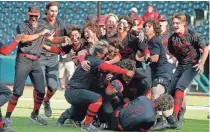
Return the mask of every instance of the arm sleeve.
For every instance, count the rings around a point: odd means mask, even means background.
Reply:
[[[6,46],[0,47],[0,54],[4,55],[8,55],[12,50],[14,50],[18,43],[17,41],[16,43],[15,39],[13,42]]]
[[[86,55],[88,54],[88,50],[86,50],[88,49],[80,50],[84,52],[84,54],[82,54],[78,55],[78,60],[80,63],[85,60]]]
[[[50,52],[55,53],[56,53],[60,54],[61,52],[60,48],[58,47],[51,47]]]
[[[127,74],[128,70],[120,68],[120,67],[113,65],[105,63],[101,63],[99,66],[99,70],[100,68],[101,70],[115,73],[122,74]]]
[[[118,52],[116,56],[118,56],[120,59],[120,61],[122,57],[120,53]]]

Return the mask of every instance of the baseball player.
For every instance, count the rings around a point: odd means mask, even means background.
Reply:
[[[110,83],[112,87],[110,87],[106,89],[106,93],[113,96],[113,105],[118,108],[113,112],[111,120],[111,129],[117,131],[136,131],[145,132],[150,129],[150,128],[155,122],[155,109],[160,110],[167,110],[172,108],[173,106],[173,99],[170,95],[164,94],[162,95],[154,101],[154,106],[152,103],[146,96],[140,96],[130,102],[124,103],[121,93],[124,89],[123,86],[119,80],[114,80]]]
[[[43,101],[45,116],[50,117],[51,117],[52,113],[52,111],[50,105],[50,99],[55,93],[58,87],[58,72],[59,56],[56,54],[54,54],[43,49],[41,55],[39,59],[42,69],[45,79],[46,84],[47,86],[47,90],[46,94],[44,98],[44,103]],[[57,5],[59,4],[54,1],[53,2],[49,2],[46,6],[45,13],[46,17],[42,19],[41,19],[40,23],[47,29],[55,32],[54,36],[57,37],[66,35],[66,26],[59,20],[57,18],[59,6]],[[46,42],[44,43],[48,45],[50,45],[54,43]]]
[[[0,131],[3,132],[14,132],[14,131],[8,128],[4,127],[4,124],[2,118],[1,108],[12,96],[12,94],[9,88],[1,82],[0,83]],[[1,43],[0,44],[0,54],[5,55],[7,55],[17,46],[21,39],[21,35],[16,35],[16,37],[15,37],[13,42],[12,42],[6,46]]]
[[[7,109],[6,117],[4,118],[4,122],[6,126],[12,125],[11,116],[11,115],[17,104],[18,100],[23,93],[25,82],[27,78],[28,74],[30,78],[34,87],[33,95],[34,99],[34,107],[30,117],[31,120],[37,122],[42,125],[47,125],[47,121],[39,115],[39,110],[44,98],[45,91],[44,82],[44,78],[39,61],[38,61],[44,41],[47,40],[51,42],[60,43],[65,42],[66,37],[62,37],[54,38],[51,33],[50,30],[45,29],[39,22],[38,24],[38,20],[40,16],[40,12],[39,7],[35,6],[30,6],[28,9],[28,20],[25,21],[17,26],[17,33],[22,35],[20,44],[18,46],[15,68],[15,79],[12,97],[10,99]]]
[[[87,131],[97,131],[97,127],[96,129],[92,124],[93,118],[98,111],[101,106],[102,102],[102,96],[94,92],[88,90],[92,84],[95,77],[98,71],[98,69],[104,70],[112,72],[116,72],[130,76],[134,75],[133,74],[133,71],[129,71],[119,68],[119,67],[104,63],[101,59],[107,54],[107,50],[108,49],[103,46],[95,44],[89,50],[90,55],[89,55],[85,58],[88,60],[91,67],[90,71],[86,71],[81,68],[81,66],[78,66],[74,74],[68,84],[66,88],[65,95],[67,101],[71,104],[75,106],[80,105],[88,105],[87,115],[86,115],[85,119],[84,124],[81,129]]]
[[[170,53],[174,56],[175,56],[178,61],[178,65],[174,74],[171,80],[172,80],[169,86],[169,91],[168,91],[174,98],[174,106],[173,115],[177,121],[178,119],[179,121],[178,125],[181,125],[182,121],[183,120],[179,118],[178,113],[180,112],[183,99],[186,93],[184,92],[194,78],[199,72],[203,72],[205,62],[208,56],[208,46],[200,36],[195,32],[189,29],[188,28],[185,15],[181,13],[178,13],[173,15],[172,20],[173,27],[174,29],[174,33],[170,36],[168,44],[168,48]],[[202,56],[199,49],[203,50]]]

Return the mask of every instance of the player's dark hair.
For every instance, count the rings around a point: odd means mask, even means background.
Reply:
[[[161,33],[161,28],[159,22],[155,20],[149,19],[145,21],[143,25],[144,29],[147,23],[148,23],[152,25],[156,36],[159,36]]]
[[[130,70],[135,70],[136,68],[136,62],[134,60],[128,59],[123,59],[122,61],[118,62],[118,64],[117,65],[122,68]]]
[[[59,9],[59,4],[57,2],[53,1],[52,1],[48,3],[47,4],[45,8],[45,15],[47,15],[47,9],[48,11],[50,7],[53,6],[57,6]]]
[[[120,46],[117,41],[111,41],[113,42],[109,42],[109,45],[113,46],[115,48],[120,49]]]
[[[133,26],[133,22],[130,20],[128,16],[121,16],[119,20],[119,21],[123,19],[127,21],[129,26],[128,28],[130,29],[127,31],[130,31]],[[127,28],[127,27],[126,26],[126,28]]]
[[[155,105],[157,110],[160,111],[164,111],[169,110],[173,108],[173,97],[171,95],[167,94],[161,94],[163,95],[159,95],[161,96],[157,98],[154,102]]]
[[[67,35],[70,36],[71,32],[76,31],[78,31],[81,35],[82,33],[81,29],[76,25],[72,24],[68,26],[68,30]]]

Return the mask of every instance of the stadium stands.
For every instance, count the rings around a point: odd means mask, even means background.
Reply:
[[[114,13],[118,15],[127,15],[130,8],[135,7],[139,10],[139,15],[143,15],[146,10],[146,7],[149,3],[153,5],[156,11],[160,14],[164,14],[169,17],[177,12],[182,12],[186,14],[188,22],[192,28],[200,33],[204,37],[207,42],[209,41],[209,23],[208,19],[209,9],[209,3],[204,1],[178,1],[180,2],[171,1],[167,2],[167,1],[162,2],[156,1],[147,2],[145,1],[135,1],[131,2],[125,1],[102,1],[101,4],[101,14]],[[31,1],[30,2],[20,1],[17,2],[13,1],[0,1],[0,22],[1,20],[0,29],[0,40],[6,44],[11,41],[16,32],[16,28],[17,24],[21,23],[23,20],[27,18],[26,11],[28,6],[34,4],[39,5],[42,13],[41,16],[42,18],[44,15],[44,9],[47,2],[41,1],[35,3]],[[77,25],[83,26],[85,20],[88,14],[97,14],[97,2],[74,1],[70,1],[66,2],[62,1],[63,2],[59,2],[60,6],[59,14],[59,18],[63,20],[66,23],[79,24]],[[195,25],[195,20],[204,21],[197,28]],[[11,55],[15,55],[14,51]]]

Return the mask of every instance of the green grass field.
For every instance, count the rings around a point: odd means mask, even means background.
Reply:
[[[31,112],[33,107],[33,100],[31,99],[32,95],[32,90],[26,89],[23,96],[22,97],[19,101],[17,106],[12,115],[12,119],[14,123],[14,124],[11,128],[15,130],[17,131],[15,132],[75,132],[80,131],[82,130],[72,127],[74,126],[68,125],[64,125],[64,127],[60,128],[57,127],[55,123],[57,119],[64,110],[70,106],[65,100],[63,95],[65,91],[58,91],[54,97],[52,98],[58,100],[56,101],[51,101],[51,106],[53,110],[53,114],[52,117],[47,119],[48,121],[48,125],[46,126],[41,126],[31,121],[29,118]],[[208,112],[208,110],[190,110],[188,109],[185,116],[185,122],[182,126],[180,132],[207,132],[209,131],[209,122],[207,118]],[[193,106],[209,106],[209,102],[208,97],[202,97],[188,96],[187,99],[188,105]],[[4,105],[2,111],[4,116],[6,109],[7,105]],[[41,110],[40,109],[40,114],[44,116],[43,113],[43,106]],[[174,130],[168,130],[165,132],[171,132],[175,131],[179,132],[180,131]]]

